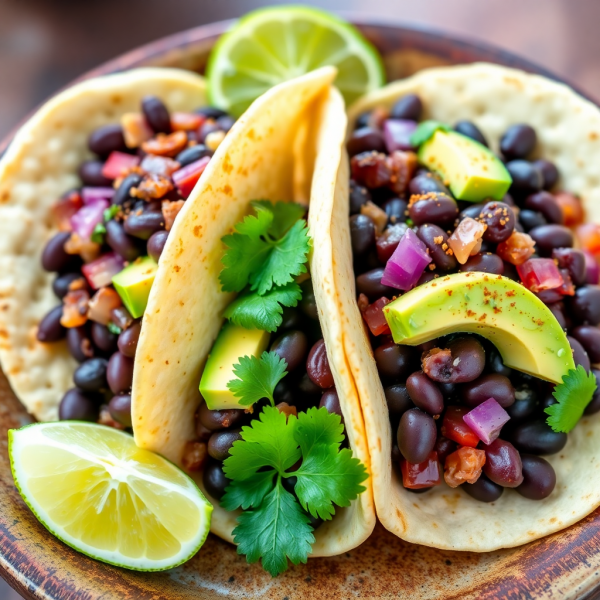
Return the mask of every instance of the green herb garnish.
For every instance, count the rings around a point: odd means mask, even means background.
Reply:
[[[118,214],[120,210],[120,206],[118,205],[111,205],[109,208],[105,209],[104,213],[103,214],[104,221],[107,222],[113,219]]]
[[[413,147],[417,147],[423,144],[431,138],[437,130],[448,131],[452,130],[449,126],[441,122],[433,120],[427,120],[419,124],[416,129],[410,137],[410,143]]]
[[[122,329],[114,323],[112,322],[108,322],[107,327],[108,330],[112,333],[116,335],[120,334],[122,331]]]
[[[570,432],[581,418],[586,407],[591,400],[597,388],[595,375],[586,371],[580,364],[576,369],[571,369],[563,378],[562,383],[556,386],[553,395],[558,403],[545,408],[545,412],[550,415],[547,419],[547,424],[556,432]]]
[[[95,227],[90,237],[91,241],[100,244],[104,244],[104,237],[106,233],[106,226],[102,223],[98,223]]]

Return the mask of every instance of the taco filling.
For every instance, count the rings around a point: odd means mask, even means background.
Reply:
[[[51,209],[58,232],[46,243],[41,260],[44,270],[56,274],[51,288],[60,302],[39,322],[36,339],[44,344],[66,339],[69,352],[79,364],[73,375],[74,387],[66,392],[59,405],[59,419],[95,421],[121,429],[131,427],[131,390],[135,355],[143,316],[161,253],[177,216],[215,151],[235,122],[226,112],[210,106],[201,107],[192,112],[170,112],[159,96],[147,96],[142,99],[140,110],[123,114],[119,123],[105,125],[93,131],[88,138],[88,150],[94,157],[81,163],[77,170],[82,185],[65,193]]]

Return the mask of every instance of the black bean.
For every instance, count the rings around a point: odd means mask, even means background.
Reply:
[[[142,100],[141,104],[143,113],[148,123],[155,133],[170,133],[172,130],[169,111],[163,102],[157,96],[145,96]]]
[[[66,334],[69,351],[75,360],[82,363],[95,355],[94,348],[90,337],[85,326],[72,328],[68,329]]]
[[[302,318],[300,313],[298,309],[290,307],[283,307],[282,322],[277,331],[285,331],[293,329],[298,329],[301,325]]]
[[[198,419],[208,430],[213,431],[234,427],[241,425],[245,418],[245,411],[240,409],[210,410],[205,403],[202,403],[198,410]]]
[[[132,213],[129,215],[125,222],[124,229],[126,233],[140,239],[147,240],[157,231],[164,229],[165,222],[162,213],[158,211],[148,211],[140,214]]]
[[[305,362],[308,350],[308,341],[306,335],[301,331],[297,330],[293,330],[285,333],[275,340],[270,349],[275,354],[286,361],[287,365],[287,371],[292,372]]]
[[[342,424],[344,423],[344,419],[341,408],[339,397],[337,391],[334,387],[329,389],[324,392],[319,403],[319,407],[324,407],[329,413],[333,414],[337,414],[341,419]]]
[[[586,285],[575,289],[575,295],[568,300],[568,304],[571,310],[571,313],[578,322],[583,324],[600,325],[600,287],[596,285]]]
[[[502,202],[489,202],[482,209],[480,215],[480,220],[488,226],[483,235],[483,240],[496,244],[507,240],[512,234],[514,230],[516,221],[514,213],[511,207]]]
[[[298,388],[301,393],[305,395],[310,397],[314,397],[321,394],[323,390],[311,380],[309,376],[305,373],[300,379],[298,383]]]
[[[113,419],[126,427],[132,427],[131,402],[131,394],[119,394],[114,396],[109,402],[108,409]]]
[[[429,250],[429,254],[437,268],[443,271],[451,271],[456,269],[458,263],[452,252],[448,253],[449,247],[447,244],[448,238],[448,234],[442,229],[436,225],[430,224],[426,224],[419,227],[417,235],[424,243]]]
[[[419,408],[432,415],[437,415],[441,414],[444,408],[444,399],[442,393],[433,381],[426,376],[421,370],[412,374],[407,378],[406,387],[408,393],[413,403]]]
[[[406,384],[395,384],[390,386],[386,387],[384,391],[390,416],[399,418],[408,410],[414,407],[407,390]]]
[[[552,313],[558,322],[562,329],[567,329],[567,322],[565,314],[565,308],[564,303],[559,301],[560,302],[555,302],[547,305],[549,309]]]
[[[433,192],[419,198],[412,197],[409,206],[409,215],[415,225],[422,225],[426,223],[442,226],[447,226],[453,223],[458,213],[458,207],[454,199],[443,194]]]
[[[459,217],[461,221],[468,217],[468,218],[477,219],[479,218],[482,210],[485,205],[484,203],[480,203],[476,204],[468,203],[468,206],[461,210]]]
[[[470,257],[469,258],[466,263],[460,266],[459,270],[465,272],[470,272],[474,271],[479,272],[484,272],[499,275],[503,275],[505,268],[503,260],[496,254],[488,252],[480,253]]]
[[[301,310],[305,315],[318,322],[318,310],[313,288],[312,282],[309,278],[301,284],[302,298],[299,304]]]
[[[534,228],[539,226],[546,225],[547,221],[543,215],[539,212],[534,211],[527,209],[521,209],[519,213],[519,220],[522,225],[525,232],[527,232]]]
[[[164,249],[167,239],[169,235],[169,232],[165,230],[161,230],[153,233],[148,239],[146,248],[148,255],[152,257],[157,263]]]
[[[298,478],[295,476],[291,476],[287,477],[283,477],[281,481],[282,485],[286,491],[287,491],[292,494],[296,493],[295,492],[295,487]]]
[[[402,454],[407,461],[412,464],[417,464],[425,461],[435,446],[437,431],[435,423],[432,417],[417,408],[406,411],[402,416],[398,427],[397,436],[398,446]]]
[[[204,470],[203,475],[203,484],[206,491],[210,496],[217,500],[221,500],[225,492],[226,487],[232,482],[225,476],[222,463],[217,461],[210,461]]]
[[[541,256],[550,256],[555,248],[567,248],[572,247],[574,240],[572,231],[567,227],[559,225],[543,225],[530,230],[529,234],[536,243],[536,249]]]
[[[474,140],[487,147],[488,145],[487,141],[482,133],[476,125],[469,121],[463,120],[456,123],[454,127],[454,130],[461,134]]]
[[[555,224],[562,225],[564,221],[564,214],[558,203],[553,195],[546,191],[540,191],[530,195],[525,199],[525,208],[534,211],[540,212],[549,224]]]
[[[124,355],[130,358],[134,358],[135,356],[141,330],[141,321],[137,321],[130,326],[130,327],[119,334],[117,342],[119,351]]]
[[[493,397],[504,409],[515,403],[515,391],[510,380],[503,375],[493,373],[484,375],[472,382],[465,384],[461,387],[461,396],[466,404],[471,407],[475,407]]]
[[[559,289],[551,289],[547,290],[543,290],[536,293],[537,297],[545,304],[548,306],[560,302],[565,297],[560,293]]]
[[[537,138],[535,130],[530,126],[526,124],[517,124],[510,127],[501,138],[500,143],[500,149],[503,155],[509,160],[516,159],[525,159],[534,149],[537,142]]]
[[[134,363],[133,359],[119,352],[115,352],[109,360],[106,373],[106,377],[111,391],[115,394],[128,391],[131,387],[133,379],[133,371]]]
[[[432,173],[428,172],[423,172],[416,175],[409,183],[409,193],[412,195],[419,195],[431,193],[442,193],[448,196],[451,196],[450,191],[439,178]]]
[[[306,362],[306,372],[310,379],[317,385],[323,389],[327,389],[334,386],[334,382],[333,375],[329,363],[324,340],[320,338],[312,347],[308,355]]]
[[[542,174],[543,178],[543,189],[550,190],[558,182],[559,176],[558,170],[555,165],[551,161],[544,159],[537,159],[533,164],[539,169]]]
[[[276,404],[284,402],[291,406],[296,406],[296,401],[294,393],[294,389],[292,389],[292,382],[287,377],[278,382],[274,390],[273,394]]]
[[[398,223],[402,223],[406,221],[406,213],[408,204],[405,200],[398,198],[392,198],[387,200],[382,207],[388,218],[388,224],[393,225]]]
[[[504,487],[516,487],[522,483],[523,479],[521,459],[519,453],[511,443],[498,438],[485,447],[486,457],[486,462],[483,468],[485,475],[495,483]]]
[[[517,449],[523,452],[539,455],[547,455],[554,454],[561,451],[564,447],[567,441],[567,433],[553,431],[547,423],[545,419],[540,420],[536,419],[517,424],[512,430],[510,434],[510,439]]]
[[[495,483],[489,479],[482,473],[475,483],[471,484],[465,482],[461,487],[465,492],[478,501],[490,503],[499,499],[504,491],[503,487]]]
[[[112,187],[112,180],[104,176],[102,171],[104,164],[101,160],[91,160],[85,161],[79,166],[78,173],[84,185],[89,186],[108,187]]]
[[[61,275],[57,275],[52,284],[53,290],[56,296],[61,299],[69,292],[69,286],[75,281],[82,279],[82,275],[81,272],[74,272],[70,273],[66,273]]]
[[[77,388],[72,388],[65,393],[59,405],[59,420],[74,420],[96,422],[99,415],[99,410],[98,401],[93,397],[86,393],[82,390]]]
[[[211,106],[203,106],[195,110],[195,113],[205,116],[208,119],[217,119],[223,116],[228,116],[227,112],[219,108]]]
[[[533,415],[536,411],[538,407],[538,395],[535,389],[531,386],[525,383],[516,384],[515,391],[515,403],[505,409],[511,418],[511,423],[518,421],[524,421]]]
[[[415,94],[407,94],[399,99],[393,106],[390,114],[391,118],[419,121],[420,119],[423,108],[421,99]]]
[[[36,335],[37,340],[44,343],[56,342],[64,338],[67,333],[66,328],[62,326],[60,322],[63,312],[63,305],[60,304],[49,311],[39,323]]]
[[[103,157],[108,155],[114,151],[126,151],[126,147],[122,128],[120,124],[111,124],[100,127],[92,132],[88,139],[88,147],[91,152]]]
[[[43,268],[47,271],[52,272],[63,272],[74,265],[74,256],[69,254],[65,251],[64,246],[67,241],[71,236],[71,232],[59,232],[49,240],[44,248],[41,259]]]
[[[590,359],[586,351],[581,343],[576,339],[570,336],[567,336],[570,345],[573,353],[573,359],[576,366],[580,365],[583,366],[586,371],[589,371],[591,367]]]
[[[131,199],[130,193],[132,188],[140,184],[143,178],[140,174],[133,173],[126,176],[117,189],[111,201],[112,204],[120,206],[124,205],[127,201]]]
[[[553,250],[551,257],[557,261],[559,268],[567,269],[572,280],[576,286],[582,286],[586,281],[586,260],[584,254],[578,250],[570,248],[558,248]]]
[[[364,294],[368,297],[371,302],[375,301],[383,296],[392,297],[397,294],[397,290],[384,285],[380,282],[385,268],[380,267],[380,268],[370,270],[360,275],[356,278],[356,282],[357,292]]]
[[[120,256],[127,261],[133,261],[141,255],[142,253],[135,239],[128,235],[125,230],[123,224],[115,220],[110,220],[105,224],[106,230],[106,243]]]
[[[367,188],[359,185],[353,180],[350,180],[349,195],[349,201],[350,213],[351,215],[360,213],[361,207],[369,201],[373,201],[371,195]]]
[[[384,139],[382,134],[379,130],[369,127],[366,127],[356,130],[352,133],[347,143],[348,153],[350,157],[354,156],[362,152],[373,151],[382,152],[386,150]]]
[[[200,127],[197,132],[197,138],[200,143],[204,144],[207,137],[210,133],[221,131],[220,126],[215,122],[211,120],[206,120]]]
[[[509,377],[513,372],[511,368],[505,366],[501,355],[496,347],[492,346],[487,352],[487,368],[494,373],[500,374]]]
[[[91,336],[95,346],[104,352],[111,353],[117,349],[117,343],[118,335],[111,332],[106,326],[96,322],[93,322],[91,328]]]
[[[600,328],[588,325],[584,325],[576,327],[572,331],[572,336],[580,342],[592,363],[600,363]]]
[[[356,257],[362,256],[367,253],[367,251],[371,249],[375,241],[375,226],[371,218],[365,215],[359,214],[350,216],[350,230],[353,254]]]
[[[452,440],[448,439],[443,436],[438,434],[434,448],[438,455],[438,459],[443,467],[445,463],[447,457],[458,448],[458,444]]]
[[[107,373],[108,361],[103,358],[90,358],[84,362],[75,370],[73,378],[75,385],[84,391],[93,392],[97,392],[107,390]]]
[[[431,352],[422,357],[422,367],[428,377],[440,383],[467,383],[478,378],[485,367],[485,352],[480,342],[475,337],[464,337],[452,340],[442,352]]]
[[[411,371],[414,367],[416,362],[414,350],[407,346],[402,346],[398,345],[393,342],[389,342],[381,345],[375,349],[374,355],[378,371],[382,378],[388,380],[397,380],[405,378]]]
[[[592,398],[586,407],[584,414],[587,415],[591,415],[597,413],[600,409],[600,370],[596,369],[592,369],[592,372],[596,378],[597,388]]]
[[[512,184],[511,189],[522,194],[528,194],[542,190],[543,178],[539,169],[529,162],[522,160],[512,160],[505,165],[512,179]]]
[[[205,157],[211,157],[214,152],[203,144],[197,144],[183,150],[176,156],[175,160],[183,167],[199,160]]]
[[[549,496],[555,488],[556,482],[556,475],[554,470],[548,461],[538,456],[525,454],[521,454],[523,478],[523,482],[515,489],[518,493],[526,498],[533,500],[541,500]]]
[[[354,129],[356,129],[364,127],[368,125],[369,125],[371,116],[371,111],[366,111],[362,113],[356,118],[354,125]]]
[[[217,118],[217,124],[223,132],[229,132],[235,123],[235,119],[228,115],[224,115]]]
[[[242,440],[241,429],[229,429],[227,430],[214,432],[209,439],[207,449],[210,456],[216,460],[223,461],[229,456],[229,452],[235,441]]]

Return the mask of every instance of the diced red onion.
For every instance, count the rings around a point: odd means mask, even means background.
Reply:
[[[81,196],[84,204],[90,204],[90,203],[100,199],[109,200],[114,196],[115,190],[110,187],[84,187],[81,192]]]
[[[110,179],[116,179],[123,176],[133,168],[139,165],[141,160],[139,156],[129,154],[117,151],[112,151],[102,169],[102,175]]]
[[[497,439],[504,424],[510,420],[510,416],[494,398],[490,398],[463,416],[463,420],[477,436],[483,442],[488,446],[493,440]]]
[[[410,142],[410,138],[418,126],[415,121],[402,119],[388,119],[384,122],[383,129],[384,141],[389,154],[397,150],[411,150],[414,148]]]
[[[408,229],[402,238],[396,249],[387,263],[384,272],[381,282],[384,285],[407,291],[413,288],[421,276],[425,268],[432,260],[428,253],[425,245],[416,235],[411,229]]]
[[[76,233],[83,239],[89,239],[96,226],[103,221],[104,211],[108,208],[109,204],[108,200],[102,199],[96,199],[85,205],[76,212],[70,219],[72,230]]]
[[[112,281],[112,277],[122,271],[125,265],[123,259],[115,253],[111,252],[103,255],[97,259],[83,266],[81,269],[88,282],[93,289],[99,289],[102,287],[110,285]]]
[[[172,173],[172,178],[179,191],[184,198],[188,197],[210,161],[210,157],[206,156]]]
[[[586,282],[589,284],[598,285],[600,278],[600,267],[594,256],[590,252],[583,250],[585,258],[586,266]]]
[[[554,260],[549,258],[530,258],[522,264],[516,266],[519,276],[524,286],[534,293],[559,288],[564,284],[563,278]]]

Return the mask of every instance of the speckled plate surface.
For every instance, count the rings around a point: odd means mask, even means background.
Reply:
[[[232,546],[211,535],[200,552],[185,565],[165,573],[135,573],[93,561],[69,548],[50,535],[29,511],[14,487],[7,455],[7,430],[29,423],[30,419],[13,394],[4,376],[0,372],[0,574],[25,597],[49,600],[88,600],[117,598],[141,600],[176,600],[230,598],[259,598],[279,600],[368,598],[455,599],[548,598],[585,599],[600,598],[600,509],[569,529],[520,548],[482,554],[443,551],[404,543],[378,526],[370,539],[357,549],[338,557],[309,560],[308,564],[290,568],[284,575],[273,579],[257,565],[248,565]],[[483,45],[466,42],[439,33],[396,26],[372,24],[353,18],[384,55],[389,80],[409,75],[424,67],[471,62],[482,60],[511,66],[555,78],[551,73],[511,54]],[[210,47],[228,23],[217,23],[168,37],[129,53],[88,73],[86,77],[147,65],[182,67],[202,71]],[[0,143],[0,154],[10,140],[10,136]]]

